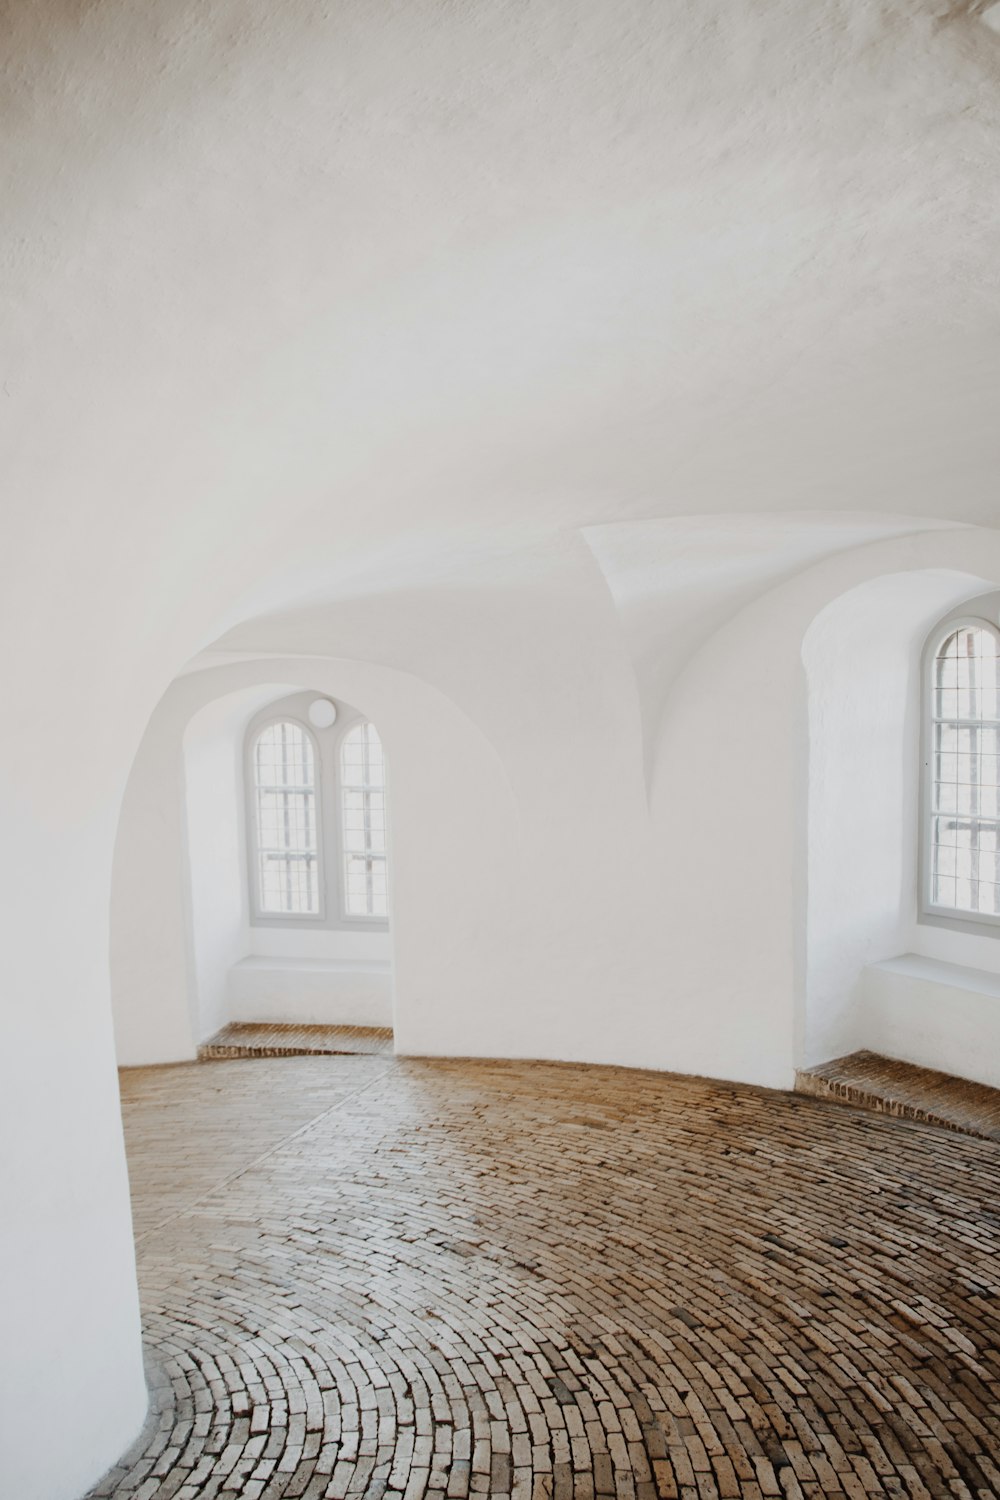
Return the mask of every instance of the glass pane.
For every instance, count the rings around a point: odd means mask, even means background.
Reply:
[[[365,824],[365,809],[366,793],[345,787],[343,797],[343,833],[345,850],[363,853],[366,847]]]
[[[347,911],[349,915],[368,916],[385,916],[387,912],[387,883],[386,864],[384,858],[348,854],[345,861]]]
[[[285,855],[276,852],[260,851],[260,866],[261,910],[277,914],[318,914],[318,886],[314,855]]]
[[[364,732],[365,726],[358,726],[347,735],[342,748],[342,759],[343,779],[346,784],[361,785],[365,784],[366,742]]]
[[[260,848],[281,850],[316,851],[316,836],[314,800],[313,792],[277,792],[263,790],[258,793],[258,826]]]
[[[311,740],[301,726],[291,722],[281,722],[267,727],[258,738],[256,748],[256,772],[258,785],[306,787],[314,787],[314,760]]]
[[[372,792],[367,795],[367,836],[368,848],[373,852],[385,854],[386,849],[385,817],[384,804],[384,794],[380,792]]]
[[[931,871],[932,900],[940,905],[963,911],[995,913],[998,887],[997,843],[1000,820],[1000,730],[997,719],[1000,702],[1000,659],[997,636],[991,629],[970,625],[955,630],[939,648],[934,665],[934,739],[932,759],[932,792]]]
[[[998,906],[998,884],[994,882],[980,882],[978,889],[978,910],[995,916],[1000,910]]]
[[[367,862],[363,856],[348,855],[346,861],[346,905],[348,913],[352,915],[370,915],[368,892]]]
[[[345,861],[345,904],[348,915],[385,916],[387,912],[385,765],[381,742],[373,726],[366,723],[355,726],[344,739],[341,755],[342,798],[342,832]]]
[[[254,755],[257,790],[257,837],[259,861],[259,898],[261,911],[277,914],[312,915],[319,914],[318,835],[316,820],[315,769],[312,742],[303,728],[291,721],[283,721],[266,727],[257,738]]]
[[[385,916],[387,912],[387,895],[386,866],[384,860],[373,860],[371,867],[371,902],[372,914],[378,916]]]

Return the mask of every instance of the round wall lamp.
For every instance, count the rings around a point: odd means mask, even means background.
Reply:
[[[337,716],[337,709],[335,703],[328,699],[318,698],[311,702],[308,708],[308,717],[311,724],[318,729],[325,729],[330,727],[335,723]]]

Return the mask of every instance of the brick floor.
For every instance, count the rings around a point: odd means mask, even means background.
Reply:
[[[1000,1091],[937,1071],[893,1060],[868,1051],[860,1051],[796,1073],[797,1091],[908,1119],[926,1121],[1000,1142]]]
[[[821,1496],[997,1497],[1000,1493],[999,1147],[989,1142],[799,1097],[651,1074],[539,1064],[410,1062],[382,1055],[222,1062],[124,1073],[123,1096],[137,1218],[139,1266],[155,1408],[142,1442],[93,1494],[156,1500],[208,1497],[513,1497],[519,1500],[760,1500]]]
[[[393,1033],[391,1029],[354,1026],[303,1025],[278,1023],[231,1023],[198,1048],[199,1060],[308,1055],[328,1055],[342,1053],[380,1053],[393,1051]]]

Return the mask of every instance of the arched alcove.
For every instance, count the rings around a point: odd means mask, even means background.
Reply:
[[[452,702],[424,681],[388,668],[344,660],[245,661],[186,674],[171,686],[152,717],[130,777],[116,847],[112,911],[112,991],[120,1063],[168,1062],[193,1057],[199,1044],[226,1020],[234,967],[253,955],[247,895],[244,790],[240,766],[247,727],[262,710],[304,690],[333,698],[377,725],[391,769],[394,997],[391,1017],[400,1050],[422,1054],[472,1049],[471,1030],[485,1051],[503,1051],[498,1032],[508,1016],[503,1001],[518,961],[508,946],[517,867],[517,818],[502,768],[489,742]],[[330,959],[329,929],[295,936],[305,958]],[[294,958],[287,933],[274,928],[261,948],[274,960]],[[348,945],[360,952],[370,933],[346,930]]]
[[[804,636],[802,651],[808,686],[809,750],[807,972],[801,1061],[809,1065],[860,1049],[873,1040],[864,1014],[861,979],[865,965],[909,951],[914,946],[918,873],[920,663],[927,632],[942,613],[989,585],[979,574],[931,568],[878,576],[845,591],[819,611]]]
[[[670,1043],[680,1069],[792,1087],[796,1067],[856,1047],[859,986],[866,963],[905,952],[917,942],[915,908],[918,749],[916,695],[919,656],[927,630],[951,605],[987,589],[1000,564],[995,537],[969,528],[879,541],[810,566],[750,603],[706,638],[672,685],[653,764],[650,811],[656,842],[662,972],[669,977]],[[868,851],[857,829],[879,828],[877,851]],[[845,891],[845,873],[853,864],[858,879]]]
[[[354,706],[339,699],[333,724],[316,727],[308,719],[311,704],[333,704],[331,698],[287,686],[269,691],[263,705],[256,690],[243,690],[204,706],[189,721],[183,741],[191,941],[199,1041],[231,1021],[388,1027],[393,1026],[391,933],[388,914],[361,918],[348,912],[342,899],[341,756],[346,736],[372,722]],[[259,896],[256,846],[255,749],[260,737],[278,722],[297,726],[309,748],[316,855],[312,877],[317,899],[304,914],[263,910]]]

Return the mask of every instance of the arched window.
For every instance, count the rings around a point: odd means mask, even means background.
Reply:
[[[930,661],[930,678],[927,897],[931,909],[956,916],[1000,918],[1000,634],[994,626],[984,621],[966,620],[948,627]]]
[[[355,726],[344,738],[341,755],[341,766],[345,911],[348,916],[385,918],[387,910],[386,831],[385,802],[385,768],[381,742],[373,726],[366,722]]]
[[[386,770],[381,742],[375,728],[350,708],[302,691],[269,706],[249,722],[244,741],[248,877],[251,926],[370,930],[388,928]]]
[[[320,914],[315,751],[308,733],[297,723],[285,720],[267,725],[256,738],[253,753],[257,847],[258,902],[261,913],[302,916]]]

